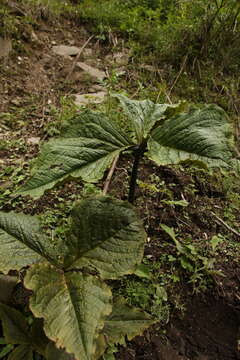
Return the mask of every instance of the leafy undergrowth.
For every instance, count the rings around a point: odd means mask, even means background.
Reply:
[[[182,344],[174,344],[178,337],[187,338],[187,327],[200,325],[190,321],[192,311],[201,318],[211,315],[214,311],[227,313],[230,320],[234,314],[228,308],[239,310],[240,291],[239,287],[240,271],[239,223],[240,191],[239,179],[232,173],[218,171],[211,173],[205,170],[187,167],[158,167],[148,160],[144,160],[141,165],[135,204],[147,230],[147,240],[143,262],[134,275],[126,276],[114,282],[109,281],[115,295],[124,296],[130,305],[139,307],[158,318],[160,322],[143,336],[131,342],[115,356],[120,359],[158,359],[157,350],[160,343],[159,353],[163,353],[166,339],[181,353],[194,359],[198,356],[196,349],[181,349]],[[61,184],[46,193],[38,200],[14,195],[15,190],[29,177],[30,161],[39,151],[39,144],[32,139],[38,138],[42,141],[59,134],[60,129],[77,109],[67,95],[81,91],[85,92],[93,85],[92,80],[76,73],[66,82],[71,61],[55,56],[51,51],[52,44],[71,43],[81,46],[90,35],[80,26],[75,26],[69,20],[50,17],[46,7],[39,10],[37,18],[34,13],[30,19],[18,14],[18,28],[9,29],[7,35],[14,34],[14,50],[1,66],[0,75],[3,96],[0,100],[0,168],[0,210],[22,212],[33,215],[40,214],[48,236],[54,239],[59,239],[69,225],[67,219],[76,201],[100,193],[105,179],[96,185],[88,185],[80,181]],[[209,69],[200,60],[198,66],[198,82],[192,77],[189,68],[182,72],[180,77],[173,87],[176,69],[155,69],[143,67],[136,69],[135,56],[125,67],[125,74],[120,76],[115,73],[115,65],[109,68],[110,75],[103,85],[109,90],[117,91],[122,88],[139,98],[150,98],[159,102],[166,102],[171,88],[171,100],[182,98],[192,101],[213,101],[233,112],[238,107],[236,80],[233,74],[231,88],[223,88],[223,81],[229,81],[229,75],[219,74],[218,81],[210,82]],[[119,159],[108,193],[126,201],[132,159],[129,154]],[[208,354],[210,359],[236,359],[237,325],[231,320],[233,324],[227,340],[231,347],[228,354],[219,344],[227,342],[215,333],[217,346],[207,353],[209,342],[199,352]],[[24,290],[20,281],[14,289],[12,304],[23,312],[30,326],[33,320],[28,307],[29,292]],[[89,44],[104,65],[106,54],[112,54],[112,48],[100,36],[107,36],[105,30]],[[121,125],[122,116],[116,112],[116,104],[110,100],[98,108],[109,111]],[[12,350],[0,336],[1,358],[7,358],[4,353]],[[227,315],[224,322],[218,331],[226,334]],[[204,340],[195,333],[196,348]],[[109,357],[120,349],[114,347],[109,349]],[[113,51],[119,51],[122,45],[115,44]],[[185,314],[183,325],[179,323]],[[214,351],[220,351],[215,358]],[[169,359],[176,355],[169,353]],[[11,16],[16,20],[14,11]],[[22,34],[22,22],[25,30]],[[204,325],[200,326],[204,334]],[[181,328],[181,334],[175,332]],[[214,331],[214,324],[209,330]],[[211,302],[209,308],[206,302]]]

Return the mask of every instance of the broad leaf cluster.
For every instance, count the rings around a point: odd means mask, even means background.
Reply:
[[[48,189],[52,188],[55,184],[69,177],[80,178],[88,182],[96,182],[103,177],[105,171],[119,154],[127,150],[134,151],[139,148],[152,160],[159,165],[166,165],[189,161],[214,167],[239,168],[233,160],[233,139],[231,125],[224,111],[216,105],[205,105],[200,108],[187,109],[186,104],[156,104],[149,100],[138,101],[130,99],[122,95],[114,95],[120,102],[122,108],[127,118],[129,131],[128,133],[117,127],[115,123],[104,114],[87,110],[76,115],[64,130],[61,137],[50,141],[43,146],[39,157],[33,169],[32,177],[19,190],[20,194],[28,194],[34,197],[39,197]]]
[[[109,279],[114,280],[124,275],[134,273],[142,258],[146,234],[131,204],[103,196],[84,200],[73,209],[70,230],[58,244],[54,244],[45,233],[38,218],[20,214],[0,212],[0,271],[6,274],[11,270],[18,270],[28,266],[24,281],[25,287],[33,292],[30,301],[30,307],[35,317],[45,319],[41,336],[36,336],[38,326],[28,327],[21,314],[5,305],[0,305],[0,313],[5,337],[9,343],[19,344],[7,360],[32,359],[34,348],[48,360],[56,359],[67,360],[94,360],[100,358],[108,346],[117,343],[123,343],[125,335],[130,339],[140,333],[155,321],[138,309],[129,308],[123,299],[113,299],[111,288],[103,281]],[[176,164],[182,162],[193,162],[205,166],[233,168],[240,173],[240,161],[234,158],[233,138],[230,123],[224,111],[216,105],[206,105],[199,108],[189,108],[183,103],[173,105],[165,104],[155,104],[149,100],[139,101],[129,99],[122,95],[115,95],[120,102],[122,109],[128,120],[128,132],[122,130],[104,114],[87,110],[80,113],[73,117],[59,139],[53,139],[43,145],[40,155],[35,163],[31,178],[18,190],[20,194],[38,197],[58,183],[68,178],[79,178],[88,182],[96,182],[103,177],[105,171],[123,151],[133,151],[134,160],[130,184],[129,201],[133,202],[139,162],[144,153],[158,165]]]
[[[155,321],[139,310],[129,309],[123,300],[113,301],[111,289],[103,279],[116,279],[125,274],[133,273],[137,265],[141,262],[146,235],[142,225],[138,219],[132,206],[128,203],[101,196],[96,198],[90,198],[82,201],[73,210],[71,227],[64,241],[56,245],[51,245],[51,240],[45,235],[38,218],[26,215],[0,212],[0,245],[3,250],[0,256],[0,270],[6,273],[10,270],[18,270],[24,267],[29,266],[24,281],[25,287],[33,291],[30,301],[30,307],[35,317],[44,319],[44,331],[47,337],[53,343],[47,343],[44,349],[39,350],[48,359],[53,359],[56,352],[58,358],[68,359],[87,360],[97,359],[102,355],[109,344],[120,342],[126,335],[130,338],[141,332]],[[32,358],[32,353],[35,343],[30,341],[29,332],[21,314],[5,305],[0,305],[0,315],[3,325],[5,338],[10,342],[19,345],[14,351],[15,356],[10,359]]]

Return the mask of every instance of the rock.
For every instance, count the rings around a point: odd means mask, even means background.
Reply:
[[[10,100],[10,103],[16,106],[19,106],[21,103],[21,98],[17,97],[15,98]]]
[[[90,48],[85,48],[82,53],[84,58],[88,58],[93,56],[93,50]]]
[[[122,76],[126,74],[126,71],[124,67],[119,67],[121,68],[116,68],[115,71],[116,76]]]
[[[94,78],[95,78],[100,81],[102,81],[106,76],[105,72],[102,71],[91,66],[86,64],[87,63],[82,62],[78,62],[77,65],[79,67],[84,71]]]
[[[128,64],[130,56],[128,52],[118,52],[113,55],[113,58],[115,62],[118,66],[123,66]]]
[[[105,57],[105,61],[110,64],[118,66],[125,66],[128,64],[130,56],[129,51],[125,50],[121,51],[123,52],[112,53],[114,54],[109,54]]]
[[[153,66],[147,64],[144,64],[140,65],[141,68],[150,72],[157,72],[157,69]]]
[[[89,90],[89,92],[93,93],[102,91],[105,92],[106,92],[103,86],[101,86],[97,84],[93,85]]]
[[[12,43],[10,39],[5,39],[0,37],[0,58],[3,57],[7,57],[11,51],[12,49]]]
[[[100,103],[104,101],[104,97],[106,96],[106,92],[104,91],[100,91],[100,92],[85,94],[75,94],[75,102],[74,100],[75,105],[80,106],[84,106],[90,104],[96,104]]]
[[[0,188],[3,189],[8,189],[12,184],[12,182],[11,181],[8,181],[4,182],[0,182]],[[5,162],[0,160],[0,164],[5,164],[3,163]],[[1,300],[1,292],[0,294],[0,302]]]
[[[73,46],[60,45],[58,46],[53,46],[52,49],[53,52],[58,55],[65,56],[75,56],[79,53],[80,49],[79,47]]]
[[[27,139],[27,144],[30,145],[38,145],[40,141],[40,137],[31,137]]]
[[[31,33],[31,41],[34,42],[38,43],[39,41],[39,40],[35,32],[33,30]]]

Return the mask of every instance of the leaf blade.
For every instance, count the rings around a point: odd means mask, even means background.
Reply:
[[[8,358],[8,360],[33,360],[33,352],[30,346],[31,345],[19,345],[12,351]]]
[[[44,328],[46,335],[55,342],[57,347],[65,348],[68,353],[73,354],[77,360],[89,360],[95,351],[95,342],[99,332],[104,325],[104,319],[111,311],[111,293],[110,288],[98,279],[92,276],[74,272],[64,273],[55,269],[51,266],[46,264],[34,265],[29,269],[25,278],[25,286],[33,290],[34,293],[30,301],[30,307],[36,317],[44,317]]]
[[[42,261],[44,257],[49,259],[54,258],[54,252],[49,241],[44,234],[39,221],[37,217],[29,216],[29,215],[13,213],[13,212],[8,213],[0,212],[0,243],[1,247],[0,266],[0,270],[6,274],[9,270],[19,270],[23,267],[27,266],[30,264]]]
[[[29,344],[30,342],[28,334],[28,325],[25,318],[20,311],[18,311],[12,307],[2,304],[0,304],[0,318],[2,322],[4,337],[7,343],[12,344]]]
[[[111,164],[115,158],[122,151],[132,145],[131,140],[113,125],[109,121],[104,115],[99,113],[88,112],[76,116],[65,131],[64,136],[61,138],[51,140],[42,147],[42,150],[33,170],[33,176],[16,192],[23,195],[30,195],[35,198],[41,196],[46,190],[50,189],[59,182],[69,177],[80,178],[88,182],[97,182],[103,175],[105,171]]]
[[[192,110],[188,113],[181,114],[165,121],[163,125],[154,130],[148,144],[148,155],[150,159],[154,161],[159,165],[176,164],[180,162],[189,161],[201,162],[210,166],[220,166],[227,167],[232,157],[232,133],[230,124],[224,111],[216,105],[207,105],[200,109],[196,109]]]
[[[117,343],[121,343],[124,336],[127,336],[128,340],[132,339],[136,336],[142,334],[145,329],[157,322],[157,319],[153,319],[150,315],[138,308],[134,308],[129,306],[124,299],[120,297],[114,300],[112,313],[110,314],[105,322],[103,332],[108,338],[109,344]]]
[[[73,211],[72,235],[69,250],[69,254],[75,254],[73,258],[67,259],[67,269],[90,266],[98,270],[102,278],[114,279],[120,276],[134,272],[137,265],[141,262],[146,236],[144,229],[141,222],[138,218],[132,205],[128,203],[105,196],[99,196],[99,197],[87,199],[79,204]]]
[[[173,112],[178,112],[182,108],[183,104],[156,104],[149,100],[145,100],[141,101],[129,99],[129,98],[121,94],[116,94],[112,95],[119,100],[122,107],[125,113],[128,117],[131,123],[131,127],[135,137],[138,144],[142,144],[143,140],[148,138],[152,129],[153,129],[156,123],[166,118],[167,114]]]

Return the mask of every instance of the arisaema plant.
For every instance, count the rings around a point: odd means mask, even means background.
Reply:
[[[129,307],[123,298],[113,299],[110,286],[104,281],[108,279],[114,280],[124,275],[133,273],[142,259],[146,233],[131,204],[104,196],[86,199],[74,207],[71,218],[71,225],[65,237],[56,244],[45,233],[38,218],[22,214],[0,212],[0,271],[4,273],[14,270],[26,269],[24,280],[24,286],[32,291],[29,306],[36,319],[43,318],[43,332],[39,322],[34,323],[30,328],[20,312],[4,304],[0,304],[0,318],[2,322],[3,334],[6,342],[18,345],[10,355],[9,360],[33,359],[33,349],[37,351],[48,360],[63,359],[84,360],[94,360],[100,358],[108,346],[118,343],[123,343],[125,336],[131,339],[155,322],[151,316],[138,309]]]
[[[80,178],[87,182],[96,182],[103,177],[106,170],[111,165],[115,158],[126,151],[132,151],[134,157],[128,197],[129,201],[133,203],[138,169],[140,159],[144,155],[159,165],[166,165],[177,164],[181,162],[194,162],[205,166],[230,168],[239,166],[239,161],[234,159],[233,135],[230,122],[224,110],[215,105],[204,105],[200,107],[184,107],[182,103],[178,104],[156,104],[149,100],[140,101],[132,100],[122,95],[115,95],[119,101],[125,115],[129,131],[123,131],[112,120],[102,113],[87,110],[75,115],[64,130],[60,138],[52,139],[43,146],[33,169],[31,178],[19,189],[18,193],[31,196],[36,198],[41,196],[45,190],[50,189],[56,184],[67,178]]]

